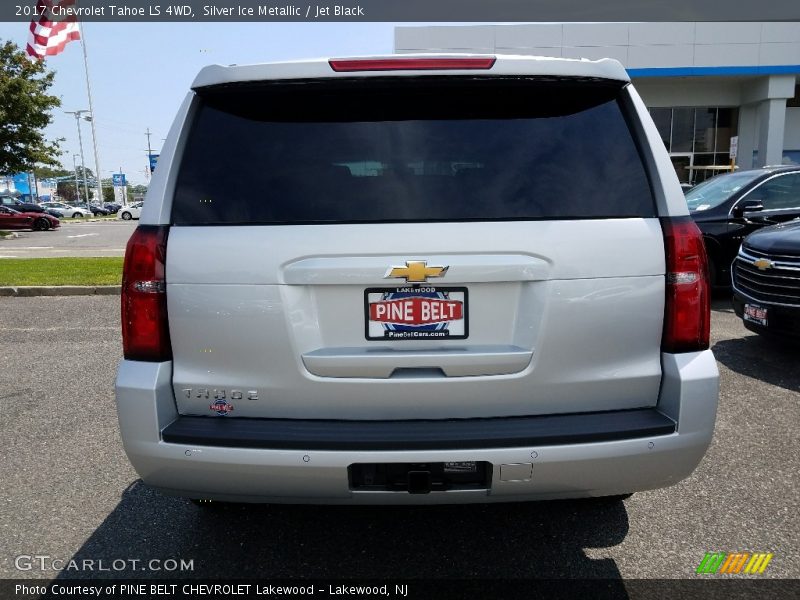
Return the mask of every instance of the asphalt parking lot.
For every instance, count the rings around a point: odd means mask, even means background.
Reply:
[[[112,388],[116,365],[121,355],[117,297],[0,298],[0,392],[3,443],[0,447],[0,476],[3,492],[0,510],[0,578],[52,578],[60,573],[34,565],[23,572],[14,565],[20,555],[44,555],[56,560],[123,560],[126,567],[110,572],[61,571],[60,577],[139,576],[313,578],[525,578],[529,577],[690,578],[706,551],[761,551],[775,554],[763,578],[800,578],[800,513],[798,509],[800,461],[800,373],[797,350],[770,344],[745,330],[723,300],[714,302],[712,337],[721,375],[720,409],[713,444],[696,473],[672,488],[636,494],[625,501],[573,501],[445,507],[319,507],[230,505],[210,512],[181,499],[162,496],[139,483],[120,446]],[[192,560],[194,569],[183,572],[140,571],[149,559]]]
[[[128,239],[139,221],[106,220],[108,221],[62,222],[61,228],[44,232],[28,231],[17,231],[18,237],[7,239],[0,238],[0,258],[32,258],[74,256],[123,256]]]

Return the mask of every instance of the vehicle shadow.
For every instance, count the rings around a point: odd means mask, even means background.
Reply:
[[[730,290],[714,290],[711,295],[711,310],[721,312],[733,312],[732,298]]]
[[[797,367],[797,362],[800,352],[797,347],[778,340],[768,339],[756,334],[734,339],[727,339],[716,342],[711,348],[717,361],[736,373],[796,392],[800,392],[800,371]]]
[[[127,561],[124,568],[101,572],[62,570],[58,578],[102,577],[125,578],[200,577],[204,578],[435,579],[601,578],[607,580],[603,587],[617,597],[627,597],[614,559],[593,560],[586,555],[584,548],[604,548],[622,543],[630,527],[623,500],[607,499],[481,505],[410,507],[345,507],[223,504],[200,508],[183,499],[164,496],[137,481],[124,491],[121,501],[72,558],[80,565],[85,560],[101,561],[107,566]],[[193,560],[192,570],[170,572],[148,568],[150,559]],[[143,561],[132,566],[131,558]]]

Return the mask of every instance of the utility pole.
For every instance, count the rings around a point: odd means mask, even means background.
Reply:
[[[75,178],[76,192],[76,196],[78,200],[79,202],[80,200],[80,191],[78,177],[77,167],[76,162],[76,158],[77,154],[73,154],[73,162]]]
[[[77,128],[78,132],[80,152],[83,175],[85,198],[88,206],[89,202],[89,197],[85,163],[80,123],[81,115],[84,113],[89,113],[89,110],[82,109],[84,110],[72,111],[63,111],[67,114],[71,114],[75,115]]]
[[[34,168],[32,168],[31,175],[32,173],[33,183],[33,192],[32,192],[35,198],[34,202],[38,204],[39,202],[39,194],[37,177]]]
[[[152,152],[151,149],[150,138],[152,134],[148,127],[146,130],[145,134],[147,138],[147,149],[148,155],[147,167],[148,181],[151,176],[151,168],[150,170],[151,162],[151,156]]]
[[[125,186],[121,186],[121,194],[122,204],[126,206],[128,205],[127,185],[123,185]],[[118,173],[123,174],[123,170],[121,165]]]
[[[85,119],[90,122],[92,135],[94,153],[96,178],[95,185],[98,198],[98,203],[102,205],[101,168],[99,162],[97,146],[97,138],[95,124],[91,91],[86,43],[85,29],[82,24],[80,27],[80,39],[83,55],[86,79],[87,97],[90,116]],[[90,199],[87,192],[87,199],[86,197],[87,206],[90,205]],[[84,170],[85,175],[85,162],[83,162]]]

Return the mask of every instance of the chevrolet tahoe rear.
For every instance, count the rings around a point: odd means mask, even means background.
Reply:
[[[199,73],[170,131],[137,228],[126,251],[122,299],[123,354],[116,385],[120,426],[127,455],[145,483],[173,495],[224,501],[315,503],[463,503],[616,495],[671,485],[691,474],[711,441],[718,397],[718,370],[709,346],[709,291],[705,249],[658,133],[623,68],[618,62],[473,55],[383,57],[205,68]]]

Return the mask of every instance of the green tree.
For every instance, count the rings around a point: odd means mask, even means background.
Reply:
[[[32,61],[13,41],[0,42],[0,173],[22,172],[38,164],[58,166],[57,157],[60,153],[59,140],[49,141],[44,138],[44,130],[52,121],[51,111],[61,105],[60,98],[47,93],[54,80],[55,73],[47,70],[43,61]]]
[[[51,179],[59,177],[71,176],[73,175],[73,171],[61,168],[53,168],[45,166],[40,166],[34,169],[34,173],[37,179],[40,180]]]
[[[59,198],[63,199],[66,203],[77,201],[78,195],[76,194],[74,182],[62,181],[57,184],[57,191]]]
[[[95,176],[93,172],[90,168],[78,165],[76,169],[79,178],[82,183],[85,175],[87,181],[92,182]],[[90,187],[92,184],[90,182]]]
[[[115,196],[115,192],[112,179],[111,178],[101,179],[103,198],[103,202],[114,202]]]

